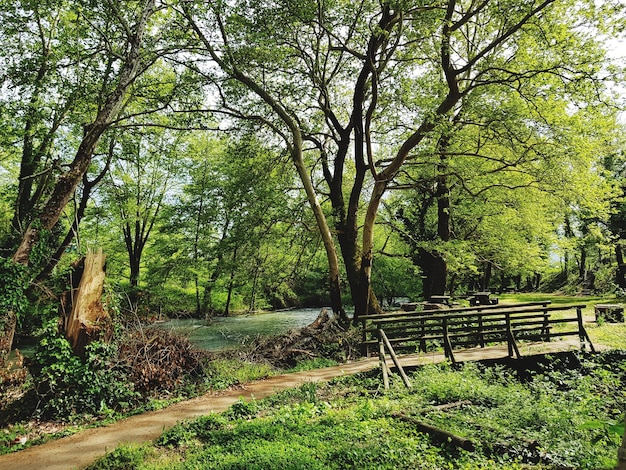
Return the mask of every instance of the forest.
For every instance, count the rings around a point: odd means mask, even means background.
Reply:
[[[626,296],[626,203],[626,147],[624,127],[624,67],[626,7],[620,0],[253,0],[237,1],[1,0],[0,9],[0,368],[6,367],[15,344],[33,338],[48,348],[31,369],[40,396],[54,384],[52,365],[62,358],[66,367],[83,375],[113,348],[141,349],[141,338],[126,330],[130,324],[185,316],[202,319],[299,307],[326,307],[345,329],[364,315],[443,294],[459,298],[476,291]],[[76,340],[73,323],[80,307],[91,311],[84,339]],[[65,413],[75,405],[54,402],[45,413]],[[80,285],[98,281],[87,299],[76,295]]]

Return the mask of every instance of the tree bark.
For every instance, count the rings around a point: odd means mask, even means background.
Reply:
[[[424,276],[422,286],[424,299],[428,299],[433,295],[444,295],[447,282],[447,264],[444,257],[438,251],[430,252],[423,249],[419,249],[418,260],[418,264]]]
[[[492,266],[493,266],[491,261],[486,261],[485,264],[485,269],[482,282],[481,287],[483,291],[488,291],[491,280],[492,274]]]
[[[9,310],[1,313],[0,322],[0,368],[5,367],[11,350],[15,332],[17,317],[13,310]]]

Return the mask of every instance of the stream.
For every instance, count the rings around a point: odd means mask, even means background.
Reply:
[[[281,334],[293,328],[300,328],[308,325],[316,319],[322,309],[318,307],[245,315],[239,315],[228,317],[218,317],[207,320],[197,319],[173,319],[154,326],[158,328],[171,329],[187,336],[191,343],[202,349],[209,350],[221,350],[236,346],[257,335],[266,336]]]

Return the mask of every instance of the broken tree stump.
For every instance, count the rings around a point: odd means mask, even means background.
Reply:
[[[70,343],[75,354],[83,358],[86,346],[93,341],[100,339],[107,341],[111,335],[111,320],[109,314],[104,308],[101,300],[104,286],[105,274],[105,257],[101,249],[96,252],[89,251],[85,257],[75,264],[71,282],[72,289],[65,294],[62,301],[64,335]]]

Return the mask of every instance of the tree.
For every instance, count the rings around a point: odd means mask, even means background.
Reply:
[[[301,181],[303,188],[313,212],[326,250],[329,267],[329,289],[333,311],[345,322],[346,318],[341,297],[340,269],[335,246],[325,214],[322,209],[304,158],[304,136],[300,121],[292,112],[291,108],[281,101],[281,93],[274,93],[263,80],[263,74],[258,74],[247,68],[250,57],[245,39],[250,30],[242,28],[245,16],[231,13],[227,4],[210,4],[208,11],[197,5],[184,3],[181,12],[192,28],[210,60],[216,63],[224,74],[221,78],[206,72],[207,81],[220,86],[219,94],[233,90],[233,84],[239,84],[253,96],[261,101],[261,106],[273,114],[268,118],[266,113],[255,117],[253,109],[259,106],[231,108],[229,103],[224,103],[224,108],[234,116],[243,119],[259,120],[275,132],[284,142]],[[262,26],[264,21],[256,22],[259,18],[250,18],[253,20],[245,26]],[[244,103],[252,98],[244,93]],[[216,42],[213,31],[219,32]],[[233,18],[234,23],[226,22]],[[197,67],[198,72],[202,72],[201,68]]]
[[[218,282],[223,282],[227,297],[222,313],[228,314],[233,294],[246,289],[249,309],[254,310],[266,277],[264,273],[268,266],[281,264],[279,258],[270,247],[284,240],[282,231],[290,231],[293,224],[292,196],[288,192],[293,183],[293,174],[285,169],[284,158],[267,148],[252,135],[245,135],[228,139],[202,134],[188,140],[186,159],[190,178],[179,195],[171,201],[169,219],[161,228],[166,234],[177,234],[173,245],[163,241],[165,250],[175,254],[178,263],[182,262],[191,275],[196,291],[196,315],[207,316],[217,309],[213,304],[213,291]]]
[[[107,196],[104,202],[107,207],[117,210],[122,234],[129,262],[130,298],[132,305],[136,305],[136,296],[139,285],[142,256],[162,208],[164,199],[173,184],[172,179],[180,168],[176,161],[180,158],[179,138],[167,132],[156,131],[122,135],[111,144],[120,154],[114,159],[105,190]]]
[[[26,230],[18,247],[13,255],[13,260],[18,263],[27,265],[34,245],[38,242],[42,231],[51,230],[57,223],[64,209],[89,166],[93,154],[102,135],[112,124],[117,117],[129,89],[137,77],[149,63],[143,53],[144,37],[150,18],[155,11],[155,0],[148,0],[138,4],[136,15],[125,18],[112,2],[103,10],[117,20],[117,25],[105,23],[108,29],[116,25],[123,41],[119,44],[112,44],[108,37],[101,40],[113,47],[119,47],[123,53],[115,76],[106,76],[103,86],[108,86],[107,80],[112,80],[115,84],[104,93],[105,97],[99,105],[92,121],[84,126],[84,134],[69,168],[58,176],[47,200],[38,216],[34,218]],[[118,50],[110,50],[109,67],[113,67]]]
[[[115,121],[125,101],[128,91],[136,79],[155,60],[154,53],[146,54],[146,33],[156,9],[154,0],[134,2],[135,9],[120,10],[115,2],[107,2],[96,7],[89,5],[58,3],[60,14],[51,18],[70,21],[66,31],[71,31],[72,24],[90,25],[90,28],[81,27],[75,30],[80,33],[76,45],[86,48],[64,52],[59,60],[74,64],[76,75],[67,74],[71,77],[83,77],[82,68],[101,77],[98,91],[89,86],[88,91],[95,92],[90,101],[91,106],[88,121],[84,121],[82,135],[75,149],[73,159],[50,184],[46,200],[40,206],[36,214],[25,215],[21,207],[16,209],[16,220],[30,220],[12,257],[13,262],[28,266],[34,246],[42,239],[42,234],[49,233],[57,224],[66,206],[73,196],[76,188],[88,170],[92,157],[103,134]],[[23,186],[36,168],[38,161],[49,147],[51,132],[58,124],[56,120],[43,134],[39,150],[31,152],[28,148],[32,145],[30,122],[42,122],[34,114],[34,108],[40,105],[39,93],[43,88],[42,78],[48,74],[46,44],[56,44],[54,40],[46,37],[46,23],[39,14],[34,14],[36,29],[41,34],[42,55],[37,75],[31,104],[28,108],[24,136],[22,193],[18,199],[18,206],[25,200],[30,207],[34,199]],[[32,13],[31,4],[17,7],[15,11]],[[80,59],[86,56],[103,60],[84,63]],[[2,316],[12,317],[14,312],[2,312]],[[19,38],[20,31],[13,31],[15,38]],[[16,324],[9,317],[5,323]],[[56,119],[61,113],[53,113]]]
[[[311,174],[323,177],[333,209],[332,218],[345,265],[357,316],[376,308],[370,285],[374,246],[373,235],[379,206],[390,184],[416,154],[430,152],[433,161],[439,161],[435,141],[445,145],[447,129],[483,89],[518,94],[531,103],[543,93],[572,97],[585,87],[594,87],[601,57],[597,45],[576,22],[594,18],[584,10],[596,11],[591,1],[586,5],[554,1],[511,3],[507,1],[462,2],[451,0],[417,5],[388,2],[308,2],[303,4],[254,2],[234,5],[220,4],[206,12],[186,4],[185,13],[211,59],[221,68],[206,77],[222,87],[225,107],[239,117],[256,117],[279,135],[290,135],[312,143],[310,160],[297,157],[298,166],[308,161]],[[365,213],[361,213],[362,198],[368,196]],[[232,79],[245,87],[235,89]],[[314,187],[308,189],[312,203]],[[439,183],[445,195],[445,180]],[[527,82],[538,84],[527,89]]]
[[[612,191],[597,166],[598,156],[612,152],[611,136],[615,131],[615,116],[599,109],[569,109],[571,101],[549,93],[530,101],[519,95],[495,89],[472,94],[464,109],[446,129],[444,146],[439,138],[432,151],[440,157],[433,162],[429,153],[421,152],[410,162],[392,187],[400,193],[392,220],[401,222],[396,227],[412,247],[413,257],[425,276],[424,297],[452,288],[446,283],[447,263],[459,258],[459,250],[451,248],[460,240],[468,242],[463,249],[473,256],[468,272],[484,273],[473,289],[487,289],[492,268],[496,268],[509,277],[538,273],[546,268],[549,253],[556,242],[555,228],[575,206],[578,213],[589,206],[599,216],[605,212]],[[544,80],[525,83],[527,93],[537,86],[546,87],[548,82]],[[461,274],[453,269],[453,276]]]

